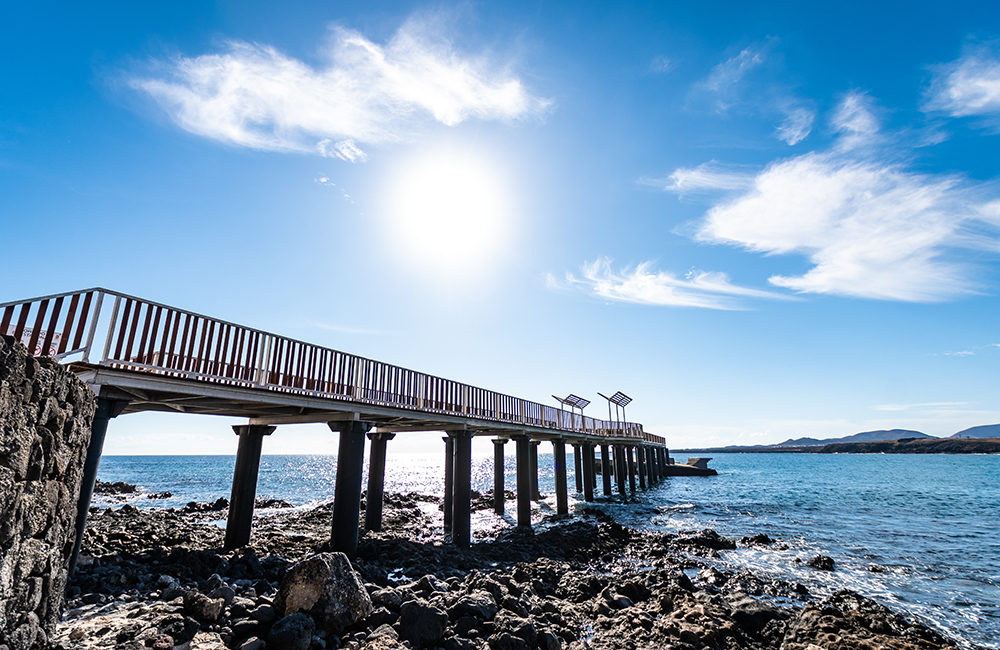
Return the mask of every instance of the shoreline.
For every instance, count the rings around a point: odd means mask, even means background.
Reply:
[[[304,648],[351,648],[355,650],[386,650],[406,647],[400,639],[412,638],[408,646],[462,650],[678,648],[778,648],[804,650],[811,643],[822,648],[846,648],[857,642],[904,649],[965,647],[850,591],[821,598],[804,587],[757,572],[725,568],[718,552],[741,545],[764,549],[782,542],[751,533],[737,542],[708,530],[653,534],[623,527],[600,509],[578,506],[571,518],[548,516],[532,533],[506,527],[479,527],[471,550],[462,551],[444,542],[437,496],[386,494],[384,532],[363,535],[354,567],[375,605],[371,614],[340,631],[319,630]],[[314,553],[322,553],[329,536],[330,506],[274,511],[255,517],[252,545],[238,551],[222,551],[223,529],[208,523],[224,518],[225,512],[207,507],[184,512],[129,506],[93,513],[84,542],[83,562],[69,588],[65,616],[53,641],[65,648],[121,648],[282,650],[281,639],[274,636],[275,596],[288,567]],[[412,643],[413,623],[400,613],[404,602],[416,602],[427,619],[440,622],[429,640]],[[221,598],[220,610],[204,612],[205,602]],[[494,516],[485,497],[476,514]],[[831,642],[828,630],[836,630],[837,642]]]

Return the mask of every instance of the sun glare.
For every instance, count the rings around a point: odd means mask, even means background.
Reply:
[[[394,186],[391,206],[392,228],[402,248],[427,266],[445,269],[461,267],[474,271],[501,248],[510,221],[509,204],[500,176],[482,160],[450,152],[440,152],[414,159],[404,167]]]

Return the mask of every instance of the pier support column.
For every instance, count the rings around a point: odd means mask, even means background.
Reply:
[[[469,548],[471,544],[471,489],[472,433],[467,431],[457,431],[455,437],[454,493],[452,539],[455,545],[461,548]]]
[[[92,422],[92,432],[87,451],[77,507],[76,528],[76,534],[69,564],[69,578],[74,575],[83,537],[96,480],[99,463],[103,448],[109,421],[121,414],[129,402],[121,400],[113,400],[105,398],[98,398],[95,412]]]
[[[331,536],[331,544],[333,551],[341,551],[352,561],[356,559],[359,533],[359,517],[364,455],[365,437],[371,426],[369,422],[355,421],[347,422],[328,422],[330,429],[340,433]]]
[[[444,493],[443,502],[443,529],[446,536],[452,532],[453,520],[454,480],[455,456],[455,439],[450,435],[442,438],[445,443]]]
[[[531,527],[531,503],[530,452],[531,440],[526,436],[514,436],[516,448],[516,485],[517,507],[517,526],[522,527]]]
[[[583,455],[584,493],[584,500],[587,502],[594,502],[594,496],[595,477],[594,466],[594,446],[590,443],[583,443],[582,447],[583,451]]]
[[[253,515],[263,437],[272,433],[277,428],[273,426],[245,425],[238,425],[232,427],[239,440],[232,486],[225,538],[225,548],[232,549],[244,546],[250,542]]]
[[[647,474],[648,468],[646,456],[647,450],[645,446],[641,445],[636,448],[637,454],[637,469],[639,485],[639,488],[643,490],[647,489]]]
[[[581,446],[579,443],[573,443],[573,448],[575,471],[576,493],[583,493],[583,476],[582,469]]]
[[[591,471],[592,487],[595,491],[598,485],[597,472],[597,468],[599,464],[599,460],[597,458],[597,446],[593,444],[589,444],[590,451],[589,455]]]
[[[656,456],[657,452],[657,447],[649,447],[647,450],[647,458],[649,477],[648,477],[650,488],[654,487],[658,482],[657,465],[657,460]]]
[[[503,516],[505,512],[505,461],[504,446],[508,440],[504,438],[493,439],[494,449],[494,510],[497,515]]]
[[[541,498],[539,489],[538,472],[538,448],[541,442],[532,440],[530,448],[531,484],[531,499],[538,502]]]
[[[601,460],[602,482],[603,492],[604,496],[610,496],[612,493],[612,474],[609,450],[609,445],[605,443],[600,445],[601,451]]]
[[[623,452],[623,448],[620,444],[615,446],[616,475],[618,491],[623,499],[627,499],[626,486],[626,480],[625,457]]]
[[[625,449],[626,460],[628,465],[627,470],[630,492],[635,496],[636,490],[636,471],[633,447],[630,446]]]
[[[380,532],[382,528],[383,497],[387,441],[395,437],[395,433],[383,432],[375,432],[367,434],[371,442],[369,466],[368,486],[366,504],[365,529],[374,532]]]
[[[565,441],[562,439],[556,439],[552,441],[553,447],[555,483],[557,502],[557,514],[562,515],[568,514],[568,497],[566,456]]]

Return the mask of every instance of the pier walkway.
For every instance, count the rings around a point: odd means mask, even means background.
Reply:
[[[89,385],[97,397],[97,408],[79,505],[77,544],[78,550],[109,420],[123,414],[153,411],[245,417],[248,424],[233,427],[239,438],[225,544],[233,549],[249,542],[262,439],[283,424],[323,422],[340,434],[331,538],[334,548],[353,558],[357,549],[365,438],[371,439],[365,528],[380,531],[386,447],[395,434],[435,430],[445,433],[445,526],[457,546],[471,543],[471,437],[488,436],[495,440],[495,508],[503,515],[503,452],[506,441],[515,440],[517,457],[517,523],[529,527],[531,500],[537,498],[537,447],[543,440],[553,444],[558,513],[568,514],[566,444],[573,445],[577,490],[590,502],[601,473],[606,497],[613,493],[612,476],[622,496],[658,482],[669,459],[663,438],[644,432],[641,423],[607,421],[293,339],[105,289],[92,289],[0,304],[0,332],[24,343],[35,356],[52,355]]]

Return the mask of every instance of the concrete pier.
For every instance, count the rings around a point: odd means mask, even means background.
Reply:
[[[493,439],[494,449],[494,507],[495,513],[501,516],[505,514],[505,460],[504,447],[508,439],[504,438]]]
[[[455,455],[452,541],[460,548],[468,548],[471,544],[471,490],[472,434],[466,431],[460,431],[455,433]]]
[[[531,484],[531,500],[535,501],[539,501],[541,497],[539,489],[538,474],[538,448],[541,443],[532,439],[530,448]]]
[[[594,446],[589,443],[583,443],[583,448],[584,500],[587,502],[594,502],[594,497],[595,478]]]
[[[646,455],[647,449],[641,445],[636,448],[637,454],[637,469],[639,488],[643,490],[647,489],[647,478],[646,474],[647,472]]]
[[[442,438],[445,444],[444,490],[443,507],[443,528],[446,536],[452,531],[453,523],[454,474],[455,462],[455,439],[450,435]]]
[[[601,454],[602,487],[604,496],[611,496],[612,492],[612,473],[609,452],[609,444],[600,444]]]
[[[623,447],[620,445],[615,445],[615,457],[617,468],[616,475],[618,492],[623,499],[627,499],[626,482],[625,457],[623,451]]]
[[[332,523],[331,540],[332,549],[343,553],[353,561],[357,555],[360,502],[364,455],[364,443],[367,432],[370,427],[368,423],[359,421],[329,422],[330,429],[340,433]]]
[[[582,444],[577,443],[573,443],[573,449],[575,469],[575,473],[576,493],[583,493],[583,479],[581,451]]]
[[[627,465],[627,472],[629,480],[629,488],[632,495],[636,494],[636,474],[634,454],[634,448],[628,445],[625,449],[625,454]]]
[[[381,532],[382,525],[383,498],[387,442],[395,437],[395,433],[381,432],[369,432],[368,437],[371,442],[370,448],[368,486],[366,504],[365,529],[375,532]]]
[[[552,441],[553,447],[553,458],[557,504],[557,514],[562,515],[568,514],[568,495],[567,478],[566,455],[565,441],[562,439],[555,439]]]
[[[239,440],[231,493],[229,511],[226,528],[225,548],[232,549],[244,546],[250,542],[253,515],[263,437],[272,433],[277,427],[267,426],[238,425],[233,427],[234,432],[239,436]]]
[[[517,525],[521,527],[531,527],[531,482],[530,473],[531,469],[530,454],[531,440],[526,436],[515,436],[517,469],[516,473]]]

